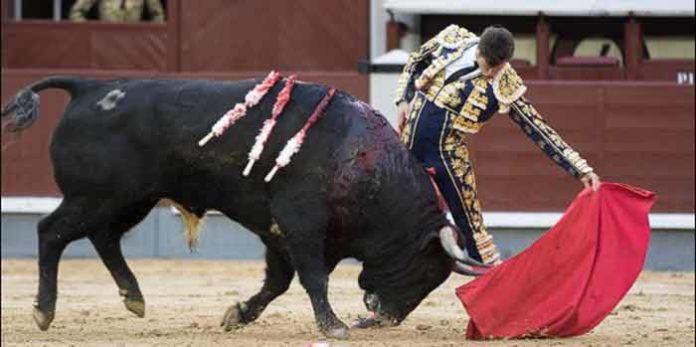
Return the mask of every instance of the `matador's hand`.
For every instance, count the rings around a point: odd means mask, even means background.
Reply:
[[[407,115],[410,109],[409,104],[407,101],[401,101],[397,106],[397,130],[399,134],[401,134],[406,122]]]
[[[589,172],[582,177],[581,180],[585,188],[592,188],[593,191],[598,191],[600,184],[601,184],[600,177],[593,172]]]

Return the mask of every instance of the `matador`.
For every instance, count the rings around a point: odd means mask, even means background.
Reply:
[[[540,149],[569,174],[581,180],[586,187],[599,188],[600,180],[588,163],[553,130],[524,96],[526,88],[521,78],[509,63],[514,53],[514,38],[508,30],[499,26],[487,27],[480,37],[457,25],[451,25],[423,45],[415,52],[411,53],[399,80],[396,96],[399,129],[402,141],[431,174],[448,207],[457,226],[463,234],[467,251],[473,258],[488,264],[499,263],[500,255],[484,224],[467,142],[467,137],[478,132],[485,123],[496,113],[507,114]]]

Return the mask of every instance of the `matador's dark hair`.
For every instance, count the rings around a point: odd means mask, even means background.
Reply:
[[[496,66],[511,59],[514,53],[515,44],[513,36],[511,32],[502,26],[495,25],[487,27],[481,35],[478,47],[481,54],[488,64],[492,66]]]

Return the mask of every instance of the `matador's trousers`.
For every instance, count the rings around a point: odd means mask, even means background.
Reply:
[[[483,222],[480,203],[477,197],[474,173],[470,159],[464,132],[451,128],[452,114],[434,104],[426,99],[425,95],[419,92],[413,101],[413,106],[406,125],[402,133],[402,141],[422,164],[427,169],[434,169],[435,173],[434,179],[449,208],[455,223],[464,235],[466,248],[470,256],[486,263],[493,263],[499,260],[500,256],[491,236],[487,231]]]

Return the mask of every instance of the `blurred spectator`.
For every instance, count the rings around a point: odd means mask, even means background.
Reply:
[[[160,23],[164,22],[164,8],[159,0],[77,0],[71,9],[70,14],[70,19],[74,21],[87,21],[86,15],[93,6],[98,2],[99,4],[98,11],[100,20],[114,22],[140,22],[142,18],[144,7],[147,7],[148,13],[152,17],[152,21]]]

